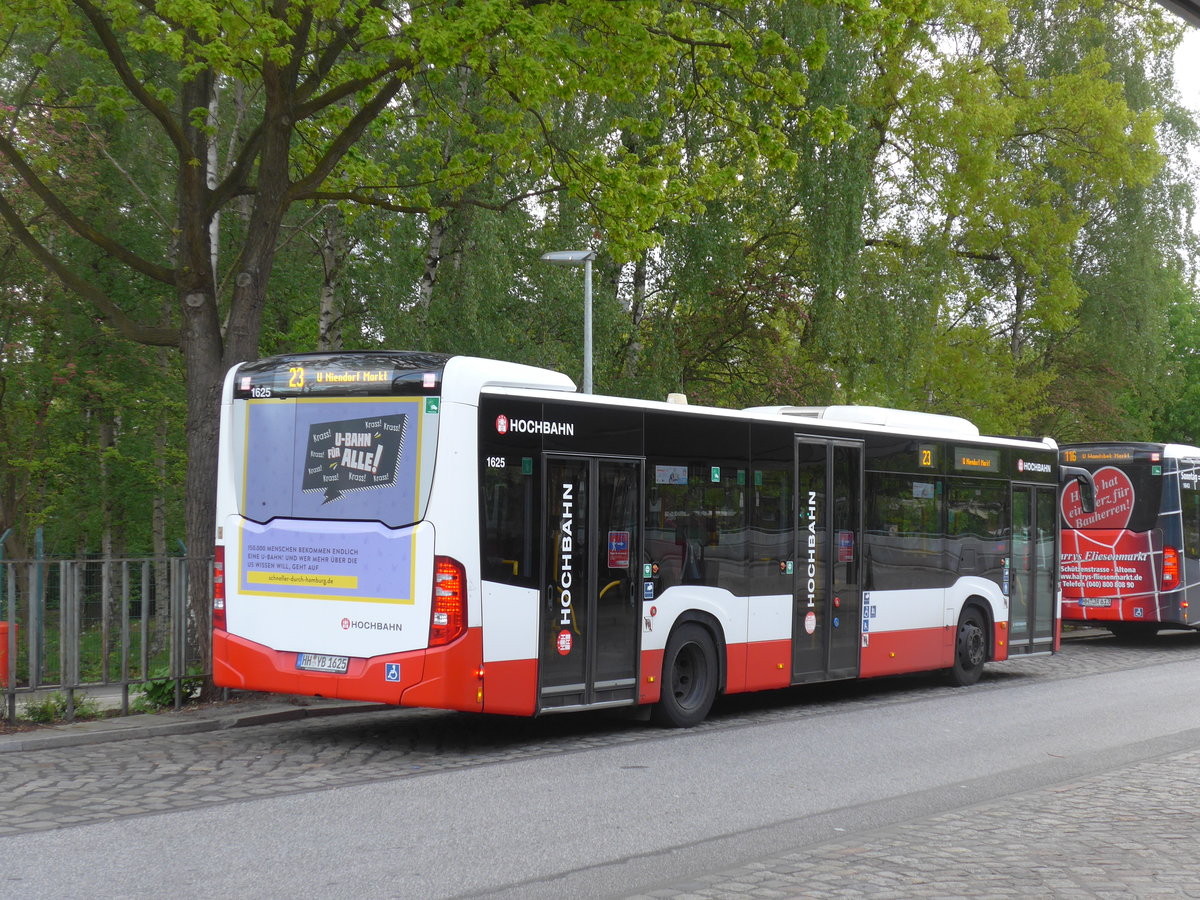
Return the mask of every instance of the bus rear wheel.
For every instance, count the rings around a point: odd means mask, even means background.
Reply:
[[[1160,626],[1155,623],[1123,622],[1113,622],[1107,624],[1107,628],[1118,641],[1134,643],[1148,641],[1157,636]]]
[[[652,714],[653,721],[662,726],[682,728],[699,724],[708,714],[716,695],[718,676],[717,654],[712,637],[706,629],[696,623],[687,623],[674,630],[669,638],[663,660],[663,681],[661,697]]]
[[[987,658],[986,635],[983,616],[976,607],[968,607],[961,613],[958,625],[954,662],[949,672],[951,682],[958,686],[969,686],[979,681]]]

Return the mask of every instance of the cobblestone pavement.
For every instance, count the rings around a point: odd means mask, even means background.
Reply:
[[[712,873],[639,896],[673,900],[746,898],[935,897],[1001,897],[1019,894],[1060,897],[1200,897],[1200,857],[1195,830],[1200,821],[1200,747],[1064,785],[853,836],[725,872]],[[424,710],[386,709],[187,734],[181,733],[104,743],[0,753],[1,836],[135,816],[396,779],[418,773],[542,756],[601,746],[659,740],[669,734],[615,717],[592,714],[517,720]],[[949,690],[938,677],[921,676],[800,688],[725,699],[699,731],[821,716],[848,706],[890,707]],[[982,682],[968,690],[984,693],[1013,684],[1060,680],[1101,672],[1151,666],[1200,653],[1200,633],[1162,635],[1150,644],[1126,647],[1103,635],[1073,640],[1057,656],[1020,659],[989,666]]]
[[[845,900],[867,896],[881,900],[972,900],[1009,897],[1094,898],[1200,898],[1200,750],[1196,748],[1039,790],[847,837],[629,897],[625,900]],[[990,687],[1012,678],[1061,678],[1155,664],[1200,651],[1200,634],[1163,635],[1160,643],[1125,647],[1103,636],[1069,643],[1063,653],[1051,659],[1018,661],[1010,672],[996,665]]]
[[[1015,897],[1086,898],[1200,898],[1200,862],[1196,832],[1200,821],[1200,749],[1125,767],[1118,771],[850,837],[628,898],[632,900],[760,900],[788,898],[811,900],[938,898],[942,900]]]

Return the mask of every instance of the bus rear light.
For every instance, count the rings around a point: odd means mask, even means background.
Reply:
[[[466,600],[465,571],[463,565],[448,557],[436,556],[435,563],[433,597],[429,642],[430,647],[443,646],[459,638],[466,630]]]
[[[1177,549],[1172,547],[1164,547],[1163,553],[1162,584],[1162,590],[1174,589],[1179,586],[1180,580],[1179,554]]]
[[[226,620],[225,553],[225,546],[217,545],[214,550],[213,568],[212,572],[213,590],[212,625],[215,630],[227,631]]]

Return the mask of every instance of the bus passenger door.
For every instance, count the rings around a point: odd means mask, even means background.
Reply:
[[[642,491],[642,461],[633,459],[546,455],[544,502],[546,525],[544,531],[546,568],[539,656],[540,662],[539,708],[542,712],[586,707],[630,705],[636,702],[640,616]]]
[[[1047,486],[1014,485],[1012,497],[1012,553],[1009,576],[1010,610],[1009,635],[1009,653],[1015,655],[1047,652],[1052,649],[1055,635],[1054,611],[1056,598],[1055,565],[1058,555],[1058,521],[1055,489]]]
[[[797,513],[794,592],[793,651],[793,683],[857,677],[859,670],[862,610],[861,564],[863,453],[862,443],[848,441],[796,438],[796,507]]]

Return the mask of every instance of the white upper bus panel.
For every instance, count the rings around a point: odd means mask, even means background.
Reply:
[[[473,404],[477,403],[480,392],[486,388],[511,390],[522,389],[563,392],[576,392],[576,386],[568,376],[553,370],[523,364],[464,356],[454,356],[447,361],[445,369],[446,388],[442,397],[451,402],[457,401]]]
[[[1189,459],[1193,460],[1200,459],[1200,448],[1190,445],[1164,444],[1163,454],[1166,458]]]
[[[920,433],[938,433],[963,437],[980,437],[979,428],[966,418],[922,412],[885,408],[873,406],[835,405],[822,407],[781,406],[748,408],[747,412],[768,414],[870,425]]]

